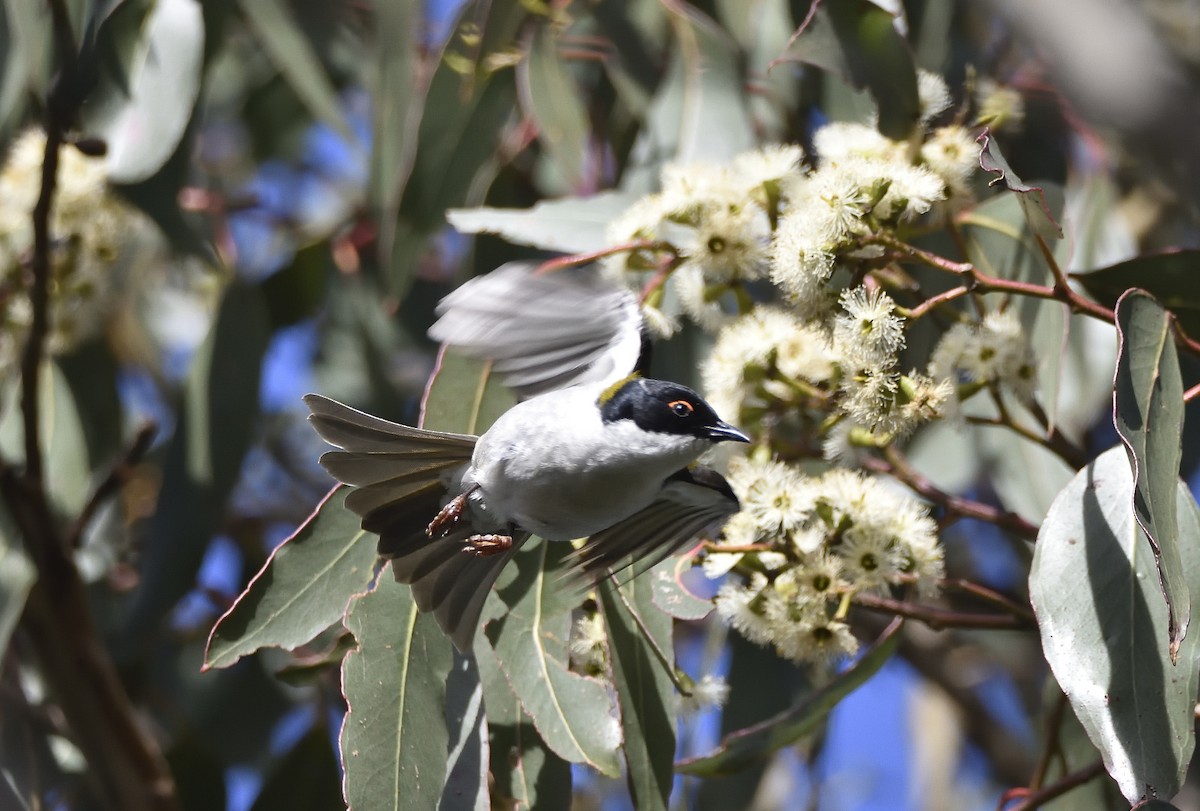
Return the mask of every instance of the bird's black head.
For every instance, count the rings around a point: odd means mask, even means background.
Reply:
[[[713,441],[751,441],[744,433],[720,419],[710,405],[697,393],[686,386],[664,381],[631,376],[613,385],[602,394],[598,401],[602,419],[607,422],[629,419],[644,431],[692,436]]]

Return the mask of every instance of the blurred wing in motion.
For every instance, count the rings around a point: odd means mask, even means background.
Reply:
[[[741,508],[738,499],[722,476],[710,468],[697,466],[680,471],[669,480],[656,500],[645,508],[611,527],[591,536],[572,557],[572,567],[580,569],[592,581],[636,563],[634,576],[652,567],[708,530],[716,528]]]
[[[603,278],[595,266],[573,267],[536,274],[537,262],[513,262],[463,284],[441,301],[437,309],[439,320],[429,329],[429,336],[470,356],[494,360],[493,368],[523,400],[546,391],[594,381],[616,381],[639,369],[646,343],[637,299],[632,292]]]

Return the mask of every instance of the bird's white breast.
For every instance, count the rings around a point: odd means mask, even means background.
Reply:
[[[524,402],[507,411],[479,440],[465,482],[479,485],[472,501],[494,529],[511,523],[554,541],[585,537],[606,528],[649,505],[658,494],[665,479],[694,460],[711,443],[693,437],[643,431],[629,419],[604,424],[596,404],[602,385],[592,384],[551,392]]]

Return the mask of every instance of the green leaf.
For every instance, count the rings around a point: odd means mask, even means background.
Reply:
[[[6,510],[0,507],[0,650],[8,650],[9,639],[23,612],[28,594],[37,578],[35,567],[25,552],[16,527],[12,523]]]
[[[694,621],[703,619],[711,612],[714,606],[712,601],[699,598],[686,588],[681,579],[682,573],[692,568],[691,559],[672,556],[657,564],[646,576],[651,585],[654,605],[661,611],[677,619]]]
[[[212,628],[205,655],[204,668],[231,666],[241,658],[267,646],[292,650],[308,642],[341,618],[351,597],[365,590],[372,580],[376,558],[375,537],[360,528],[360,518],[343,506],[349,489],[339,487],[332,491],[289,539],[280,544],[234,603]]]
[[[630,166],[622,180],[622,188],[641,193],[657,188],[659,173],[664,163],[722,162],[755,147],[757,139],[746,100],[746,79],[740,54],[728,35],[709,18],[686,4],[672,4],[667,7],[675,38],[669,67],[654,96],[631,154]]]
[[[275,765],[250,811],[294,811],[298,809],[338,809],[342,803],[340,780],[336,754],[332,747],[328,731],[323,724],[318,723]]]
[[[1200,641],[1194,633],[1180,643],[1178,665],[1171,664],[1167,641],[1167,609],[1161,597],[1151,551],[1135,520],[1132,505],[1134,483],[1124,448],[1114,447],[1079,472],[1055,499],[1038,536],[1030,577],[1030,592],[1046,658],[1093,743],[1099,748],[1108,771],[1131,804],[1148,793],[1172,797],[1180,785],[1194,749],[1193,713],[1200,675]],[[1190,589],[1200,588],[1200,510],[1183,483],[1178,484],[1177,505],[1183,565]]]
[[[537,138],[550,156],[570,188],[579,188],[585,181],[589,127],[587,112],[583,105],[580,90],[572,80],[570,72],[558,54],[558,44],[553,26],[544,23],[535,30],[526,58],[517,66],[517,82],[522,104],[538,127]]]
[[[535,808],[566,808],[570,806],[572,795],[572,777],[570,764],[553,753],[538,734],[531,720],[525,715],[482,631],[477,637],[474,653],[483,689],[489,737],[490,772],[494,782],[493,793],[498,798],[511,800],[514,805],[504,807]],[[497,616],[506,610],[499,598],[493,592],[485,609],[485,618]],[[501,574],[502,582],[508,575],[508,571]]]
[[[671,677],[657,657],[652,644],[669,656],[673,648],[673,620],[655,606],[649,577],[637,577],[617,586],[613,580],[599,585],[598,591],[608,632],[612,676],[621,717],[627,780],[634,808],[667,810],[673,781],[672,763],[675,749],[674,689]],[[638,619],[652,637],[647,639],[638,623]]]
[[[455,650],[453,665],[447,682],[445,710],[446,723],[450,734],[446,780],[439,806],[443,809],[473,809],[477,811],[488,811],[490,804],[488,785],[488,746],[489,728],[484,705],[484,694],[477,665],[473,657],[461,655]]]
[[[347,136],[350,132],[338,101],[336,89],[326,73],[317,54],[306,37],[284,0],[239,0],[240,8],[270,59],[315,118],[325,122]]]
[[[1167,606],[1169,651],[1174,664],[1179,644],[1189,629],[1191,605],[1179,549],[1176,496],[1181,461],[1184,412],[1183,385],[1169,315],[1147,292],[1132,289],[1119,299],[1116,310],[1119,341],[1118,361],[1114,385],[1114,425],[1126,448],[1134,478],[1134,513],[1154,552],[1160,587]]]
[[[427,429],[479,435],[484,432],[495,420],[515,403],[515,396],[490,373],[490,363],[443,351],[439,354],[437,366],[429,382],[422,405],[421,426]]]
[[[551,750],[569,762],[589,764],[606,775],[616,777],[620,772],[618,753],[622,735],[608,694],[602,682],[568,671],[567,666],[572,603],[571,592],[555,580],[563,558],[572,548],[566,543],[551,544],[534,537],[508,568],[517,570],[515,579],[496,590],[509,613],[487,624],[484,630],[502,669],[524,709]]]
[[[375,61],[371,96],[374,110],[369,197],[380,226],[380,255],[391,255],[397,217],[405,179],[411,170],[415,150],[419,111],[414,72],[416,36],[421,5],[413,0],[394,0],[373,5],[375,41],[373,51]]]
[[[868,89],[877,104],[879,113],[878,131],[896,141],[907,141],[918,121],[919,106],[915,65],[907,42],[896,29],[894,15],[871,3],[842,3],[826,4],[837,37],[845,54],[851,80],[856,87]]]
[[[39,374],[40,444],[46,470],[46,487],[51,503],[61,515],[75,518],[86,504],[92,487],[87,440],[78,408],[71,388],[59,366],[52,361],[45,361]],[[0,420],[0,454],[12,464],[23,464],[25,458],[23,417],[19,402],[19,387],[14,377],[9,392],[9,401]]]
[[[839,701],[874,675],[892,655],[899,642],[899,631],[904,621],[897,618],[856,662],[824,686],[809,693],[789,709],[758,724],[727,735],[716,750],[706,755],[692,757],[676,763],[676,770],[685,774],[712,776],[733,774],[762,760],[782,748],[791,745],[814,729]]]
[[[588,253],[608,247],[607,226],[641,196],[625,191],[607,191],[585,198],[566,198],[542,201],[527,209],[506,209],[483,207],[468,209],[453,209],[447,212],[447,219],[459,232],[472,234],[486,233],[499,235],[511,243],[564,253]]]
[[[1109,266],[1071,275],[1100,303],[1114,309],[1117,301],[1127,290],[1136,287],[1149,292],[1178,318],[1180,326],[1193,337],[1200,336],[1200,298],[1196,293],[1195,279],[1200,265],[1200,250],[1178,249],[1140,256]]]
[[[110,77],[104,101],[90,115],[91,127],[107,143],[106,166],[109,179],[122,184],[136,183],[150,178],[168,161],[185,133],[198,97],[203,71],[205,30],[201,5],[195,0],[158,0],[150,8],[126,63],[118,69],[127,75]]]
[[[1046,240],[1063,239],[1063,230],[1049,208],[1044,188],[1024,183],[1012,170],[989,131],[985,130],[978,139],[982,146],[980,158],[980,165],[983,170],[995,174],[996,178],[991,181],[991,185],[1003,182],[1007,188],[1017,194],[1020,204],[1030,226],[1035,234]]]
[[[452,664],[451,643],[439,630],[432,616],[419,614],[408,587],[396,582],[388,567],[381,574],[374,590],[352,602],[345,623],[359,643],[359,650],[347,654],[342,667],[342,688],[349,708],[340,735],[346,801],[351,811],[414,811],[437,808],[446,776],[449,735],[445,715],[446,685]]]
[[[257,420],[261,360],[269,340],[267,309],[260,288],[235,281],[226,290],[206,340],[197,351],[187,378],[178,424],[167,453],[155,514],[142,546],[140,587],[134,598],[128,632],[131,641],[155,625],[195,583],[195,574],[213,535],[221,525],[227,499],[239,475],[243,458],[253,439]]]

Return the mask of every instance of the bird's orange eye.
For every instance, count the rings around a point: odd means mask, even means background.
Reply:
[[[668,403],[668,406],[676,416],[685,417],[693,413],[694,409],[691,403],[685,400],[678,400]]]

